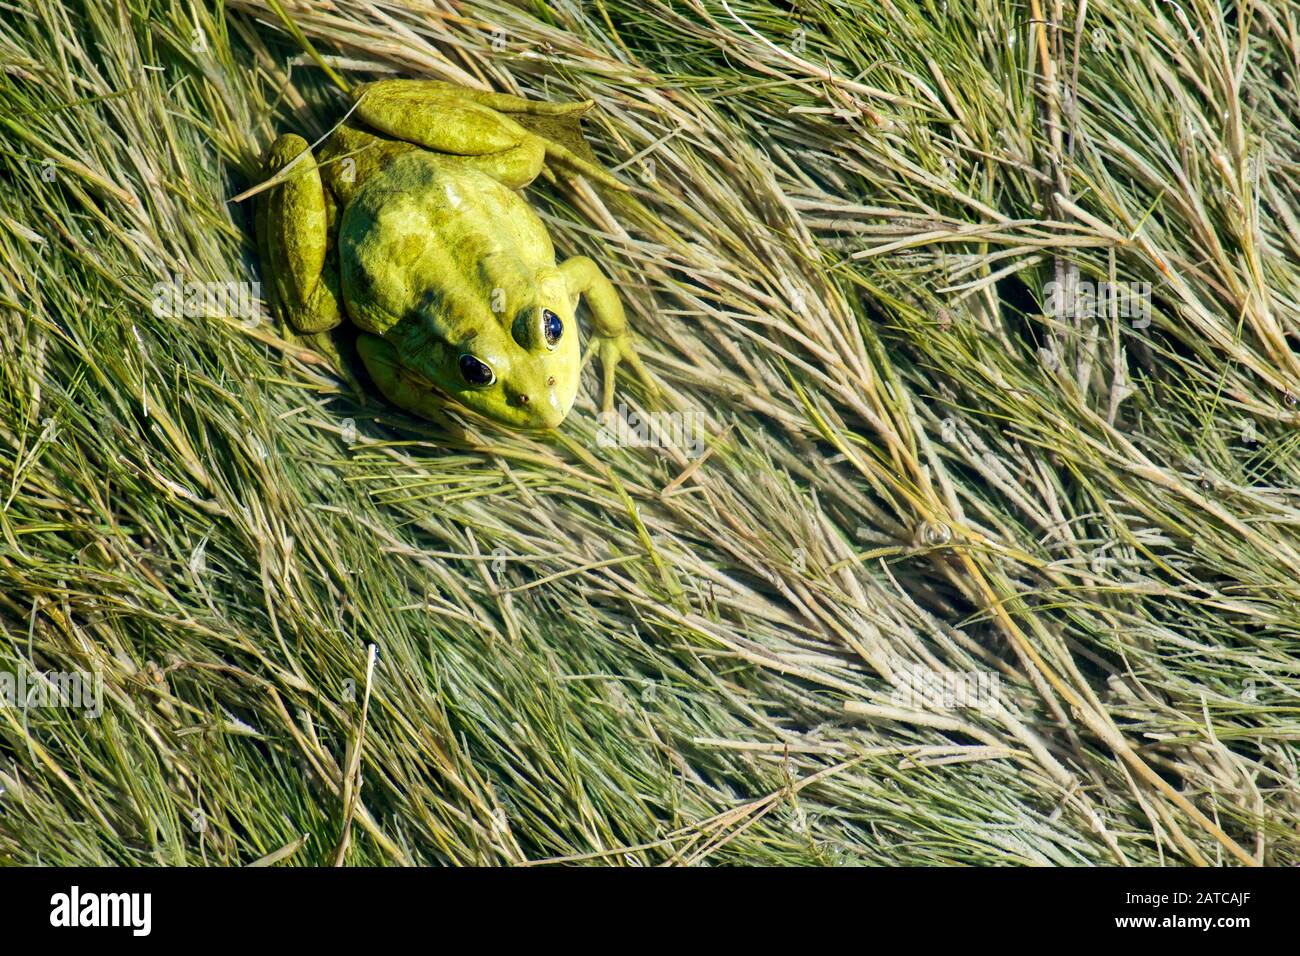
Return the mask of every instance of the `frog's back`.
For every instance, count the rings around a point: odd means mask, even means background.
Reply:
[[[423,220],[445,243],[460,248],[471,248],[484,255],[496,251],[513,251],[530,259],[535,266],[554,265],[554,252],[547,230],[527,202],[515,192],[475,166],[472,157],[455,157],[415,149],[396,156],[359,187],[348,206],[348,213],[356,206],[352,230],[395,226],[403,229],[409,216]]]
[[[350,305],[361,305],[363,312],[402,313],[432,289],[450,297],[489,298],[494,290],[530,280],[541,269],[555,267],[554,249],[543,222],[521,196],[474,166],[472,158],[447,156],[414,149],[396,156],[358,185],[340,218],[338,240],[342,278]],[[378,314],[368,319],[354,315],[361,326],[387,324]]]

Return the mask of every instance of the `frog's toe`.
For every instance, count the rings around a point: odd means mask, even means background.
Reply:
[[[588,99],[569,103],[558,103],[545,104],[549,109],[542,111],[554,115],[561,115],[582,114],[595,107],[595,100]],[[530,102],[541,102],[539,101],[526,101]]]
[[[595,100],[589,99],[573,102],[565,102],[531,99],[503,93],[465,90],[462,94],[477,103],[502,113],[547,116],[559,116],[585,113],[595,105]]]
[[[628,334],[624,333],[617,336],[600,337],[590,345],[584,357],[584,364],[595,350],[599,352],[602,369],[603,387],[602,412],[612,412],[616,389],[616,371],[620,362],[626,361],[630,366],[644,386],[647,398],[653,399],[658,397],[660,390],[643,363]]]
[[[659,397],[661,390],[643,363],[636,349],[629,340],[626,344],[623,356],[629,363],[644,387],[648,398],[654,399]]]

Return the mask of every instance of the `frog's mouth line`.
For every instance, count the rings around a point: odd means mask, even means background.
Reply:
[[[403,364],[399,364],[398,368],[404,379],[414,386],[443,395],[448,395],[445,391],[441,389],[430,380],[418,372]]]
[[[419,372],[399,363],[397,369],[404,379],[412,385],[436,396],[448,406],[448,411],[470,416],[473,420],[499,425],[496,421],[464,403],[461,399],[431,381]],[[524,430],[543,432],[551,431],[558,428],[558,424],[551,426],[517,424],[511,427]],[[560,419],[567,417],[567,412]]]
[[[404,381],[415,388],[429,393],[437,397],[450,406],[457,409],[466,409],[465,405],[455,396],[439,386],[417,371],[399,362],[396,369]]]

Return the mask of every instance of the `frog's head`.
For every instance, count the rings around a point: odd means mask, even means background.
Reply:
[[[581,360],[579,334],[572,303],[562,278],[554,273],[541,276],[506,294],[500,290],[485,303],[480,296],[428,296],[421,322],[392,330],[387,337],[397,346],[403,363],[460,404],[499,423],[521,429],[557,428],[571,410],[578,389]]]
[[[580,359],[578,329],[566,296],[549,301],[542,298],[515,311],[508,323],[484,325],[449,352],[447,357],[455,366],[444,370],[440,386],[465,406],[500,423],[519,428],[555,428],[563,421],[574,403],[578,387]]]
[[[574,298],[561,271],[554,266],[544,228],[506,187],[482,174],[456,173],[413,152],[391,163],[384,177],[370,180],[347,207],[339,227],[340,283],[352,323],[363,331],[384,336],[404,368],[465,407],[495,421],[516,428],[554,428],[562,422],[576,398],[581,362]]]

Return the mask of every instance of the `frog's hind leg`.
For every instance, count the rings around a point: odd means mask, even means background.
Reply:
[[[442,153],[476,159],[475,165],[512,188],[524,187],[540,174],[544,161],[548,160],[622,191],[628,188],[604,169],[551,138],[537,134],[511,118],[511,114],[539,118],[563,119],[570,116],[576,130],[577,116],[591,107],[593,102],[555,103],[529,100],[511,95],[469,90],[444,82],[394,79],[363,84],[354,90],[356,117],[384,134]]]
[[[272,299],[286,321],[300,333],[313,333],[331,330],[343,320],[338,289],[338,272],[331,247],[329,203],[319,171],[305,139],[291,133],[277,138],[265,156],[265,170],[268,178],[295,164],[286,179],[259,195],[256,222],[264,275],[269,282]]]
[[[465,160],[511,189],[521,189],[532,183],[540,173],[545,161],[545,148],[537,137],[528,137],[509,149],[480,156],[468,157]]]

